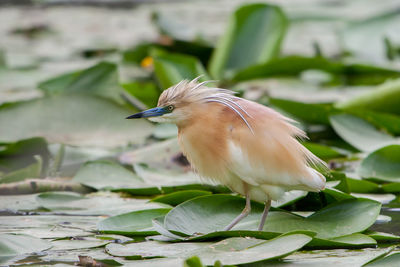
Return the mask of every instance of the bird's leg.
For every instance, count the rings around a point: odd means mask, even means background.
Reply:
[[[265,206],[261,219],[258,229],[260,232],[263,229],[265,222],[266,219],[270,208],[271,206],[271,200],[268,200],[265,204]]]
[[[225,227],[224,231],[228,231],[238,223],[250,213],[251,209],[250,197],[249,195],[248,188],[247,184],[244,184],[244,187],[246,195],[246,203],[245,207],[241,213],[227,226]]]

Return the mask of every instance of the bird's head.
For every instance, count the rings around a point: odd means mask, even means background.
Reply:
[[[206,82],[198,82],[198,78],[191,81],[184,80],[179,83],[178,84],[167,89],[160,95],[157,107],[137,113],[127,117],[127,119],[146,118],[152,121],[159,122],[165,122],[178,124],[178,125],[195,116],[199,111],[203,110],[203,111],[207,110],[207,104],[211,102],[218,102],[230,107],[234,106],[236,97],[233,94],[233,92],[225,89],[215,88],[205,86]]]

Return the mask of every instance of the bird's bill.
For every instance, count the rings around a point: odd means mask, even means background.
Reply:
[[[163,107],[157,107],[148,110],[137,113],[130,116],[126,117],[126,119],[130,119],[145,118],[161,116],[167,113],[165,108]]]

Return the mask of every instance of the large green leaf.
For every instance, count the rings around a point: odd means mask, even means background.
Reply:
[[[161,203],[151,203],[145,199],[123,198],[116,194],[94,194],[86,196],[70,192],[47,192],[37,195],[36,200],[41,207],[53,213],[61,213],[65,214],[94,216],[99,215],[108,215],[112,216],[124,213],[128,210],[132,211],[135,210],[140,210],[160,208],[170,207],[169,206]]]
[[[148,107],[148,108],[153,107],[157,105],[157,101],[160,94],[160,92],[155,83],[151,82],[139,82],[135,81],[137,82],[125,83],[121,85],[125,90],[126,91],[137,99]]]
[[[10,105],[1,109],[0,116],[0,124],[2,127],[0,133],[0,142],[11,142],[22,139],[38,136],[45,137],[48,141],[74,145],[81,145],[105,147],[113,147],[125,145],[129,143],[142,143],[146,137],[150,135],[153,127],[150,123],[144,120],[134,122],[123,119],[132,112],[106,99],[93,96],[88,96],[75,94],[73,95],[63,95],[48,97],[26,102]]]
[[[207,80],[208,76],[203,66],[197,58],[188,55],[172,53],[168,53],[164,51],[160,50],[153,50],[151,54],[153,58],[154,62],[154,69],[156,77],[162,89],[166,89],[176,84],[185,79],[191,80],[199,76],[203,75],[199,80]]]
[[[316,124],[322,124],[329,125],[329,116],[333,114],[336,110],[332,106],[332,104],[324,104],[304,103],[291,100],[274,98],[270,98],[269,102],[274,106],[279,108],[293,115],[297,118],[309,123]]]
[[[390,254],[390,255],[383,258],[380,258],[368,263],[368,264],[362,266],[369,267],[391,267],[400,265],[400,253],[398,252],[396,253]]]
[[[224,35],[220,40],[212,56],[209,69],[213,77],[220,79],[227,76],[232,76],[233,73],[253,65],[264,63],[279,55],[281,43],[285,35],[288,24],[286,17],[280,8],[277,6],[265,4],[249,4],[240,8],[232,15],[227,29]]]
[[[331,248],[335,247],[339,248],[343,248],[350,247],[348,248],[365,247],[369,247],[374,246],[377,244],[376,240],[366,235],[358,233],[354,233],[354,234],[347,235],[334,238],[330,239],[326,239],[314,238],[313,239],[308,245],[307,243],[307,247],[314,247],[325,248],[329,247]]]
[[[154,235],[158,234],[153,227],[152,220],[158,217],[163,216],[171,209],[164,208],[162,209],[151,209],[145,210],[135,211],[128,213],[122,214],[108,218],[103,220],[98,223],[98,230],[105,233],[120,234],[131,236],[143,236]]]
[[[333,128],[338,135],[344,140],[353,146],[361,151],[372,151],[389,144],[398,143],[399,141],[387,134],[378,130],[372,125],[366,121],[360,118],[347,114],[338,114],[330,117],[330,121]]]
[[[398,35],[398,27],[400,20],[399,12],[394,8],[387,13],[377,12],[375,16],[360,20],[353,21],[343,28],[340,37],[345,50],[351,53],[358,58],[369,61],[381,63],[391,59],[389,54],[387,43],[385,46],[385,38],[395,46],[400,46],[400,39]]]
[[[367,121],[377,127],[385,131],[394,135],[400,135],[400,116],[396,114],[395,114],[373,111],[361,108],[356,108],[352,109],[346,109],[346,112],[361,118]]]
[[[32,139],[21,140],[16,142],[10,143],[0,144],[0,172],[7,172],[19,169],[27,166],[37,162],[37,160],[33,157],[38,154],[44,162],[45,167],[48,162],[50,154],[47,147],[47,142],[42,138],[30,138]]]
[[[396,78],[400,76],[400,72],[395,69],[389,69],[371,65],[355,64],[350,64],[337,61],[332,61],[323,57],[309,57],[293,55],[275,59],[263,64],[252,66],[237,73],[233,78],[233,80],[238,81],[273,77],[296,76],[306,70],[321,70],[342,77],[342,80],[347,84],[379,84],[390,78]]]
[[[212,194],[212,193],[208,191],[198,190],[186,190],[182,191],[175,192],[168,194],[159,196],[152,199],[151,202],[156,202],[168,204],[174,206],[175,206],[183,202],[196,197],[201,196],[208,195]]]
[[[303,142],[302,144],[309,150],[318,157],[322,159],[326,159],[335,158],[341,157],[349,153],[345,151],[345,150],[324,145],[316,143],[310,142]]]
[[[34,237],[28,235],[8,234],[0,234],[0,264],[5,263],[9,260],[19,255],[27,254],[31,253],[38,252],[49,249],[52,246],[50,242]]]
[[[233,265],[260,262],[267,260],[282,258],[301,248],[311,240],[311,237],[301,234],[287,234],[268,241],[257,239],[253,239],[237,237],[227,239],[214,243],[182,243],[170,244],[153,241],[144,243],[133,243],[125,245],[119,244],[109,244],[106,248],[108,253],[115,256],[121,256],[133,258],[148,258],[161,257],[184,258],[194,256],[198,256],[205,265],[212,265],[218,260],[224,265]]]
[[[360,167],[358,171],[360,175],[365,178],[373,178],[385,181],[392,182],[400,182],[400,145],[391,145],[379,149],[369,154],[361,163]]]
[[[353,98],[348,100],[336,103],[336,107],[342,109],[349,109],[362,108],[368,110],[372,110],[384,112],[389,113],[400,114],[400,79],[395,80],[391,81],[385,83],[374,90]]]
[[[35,156],[36,162],[23,168],[10,172],[5,175],[0,177],[0,184],[5,183],[10,183],[22,181],[29,178],[38,178],[41,176],[42,172],[42,167],[43,163],[41,157],[39,156]]]
[[[121,96],[121,89],[118,83],[118,76],[117,67],[114,63],[102,62],[94,66],[84,70],[70,73],[59,76],[43,82],[38,85],[38,87],[50,95],[64,93],[73,93],[92,94],[112,99],[118,103],[123,104],[124,102]]]
[[[136,185],[143,185],[143,180],[132,172],[120,165],[116,163],[109,161],[92,161],[84,164],[76,174],[73,179],[73,181],[78,182],[90,187],[94,188],[98,190],[105,189],[109,189],[125,187],[132,187]]]
[[[299,216],[286,212],[270,212],[263,230],[271,232],[282,233],[301,230],[317,232],[317,238],[332,238],[359,232],[364,230],[374,223],[379,213],[381,204],[374,201],[363,199],[349,199],[332,204],[308,217]],[[199,234],[205,234],[220,231],[234,219],[242,210],[244,206],[244,199],[229,195],[212,195],[192,199],[181,204],[172,209],[165,217],[165,227],[169,230],[188,235]],[[262,209],[262,205],[253,205],[252,211],[249,216],[244,219],[232,229],[233,231],[248,230],[255,230],[261,217]]]

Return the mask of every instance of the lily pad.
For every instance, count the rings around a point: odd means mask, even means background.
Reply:
[[[279,212],[271,211],[268,216],[263,231],[279,233],[284,233],[302,230],[316,232],[316,238],[332,238],[350,234],[360,232],[366,229],[374,223],[380,211],[381,204],[377,202],[365,199],[347,199],[330,205],[317,212],[307,217],[298,216],[287,212]],[[191,235],[200,233],[205,234],[220,231],[234,219],[241,212],[244,207],[244,199],[229,195],[210,195],[189,200],[175,207],[166,215],[164,225],[169,231]],[[252,212],[244,219],[233,228],[233,230],[255,230],[261,217],[262,209],[262,205],[253,205]]]
[[[396,266],[400,264],[400,253],[398,252],[389,255],[383,258],[378,259],[368,263],[368,264],[362,266],[369,267],[391,267]]]
[[[362,161],[358,172],[362,177],[367,178],[372,178],[377,179],[382,181],[393,182],[400,182],[400,145],[390,145],[377,150],[371,153]]]
[[[160,203],[150,203],[145,199],[123,198],[117,194],[111,193],[92,194],[85,196],[79,194],[68,192],[48,192],[37,195],[36,200],[40,206],[48,210],[52,213],[58,213],[76,215],[88,215],[92,216],[99,215],[107,215],[111,216],[124,213],[128,210],[132,211],[137,210],[142,210],[160,208],[168,208],[171,206]]]
[[[185,79],[191,80],[201,75],[203,75],[199,80],[209,80],[206,72],[203,66],[200,61],[196,58],[188,55],[173,53],[168,53],[162,50],[153,50],[151,54],[154,60],[154,69],[156,77],[159,83],[161,88],[166,89],[176,84]]]
[[[359,233],[355,233],[353,234],[347,235],[329,239],[325,239],[313,238],[313,239],[308,245],[307,243],[307,247],[322,248],[358,248],[375,246],[377,244],[376,240],[371,237],[370,236]]]
[[[163,208],[165,209],[153,209],[136,211],[111,217],[103,220],[98,223],[98,230],[105,233],[116,234],[120,234],[130,236],[142,236],[155,235],[159,233],[154,230],[152,223],[152,220],[157,217],[164,216],[170,209]]]
[[[156,202],[168,204],[174,206],[175,206],[187,200],[200,196],[208,195],[213,194],[209,191],[197,190],[186,190],[182,191],[175,192],[168,194],[159,196],[152,199],[151,202]]]
[[[29,138],[31,139],[21,140],[12,143],[0,144],[0,171],[5,173],[19,169],[27,166],[33,164],[37,163],[37,159],[34,158],[35,155],[39,155],[43,161],[45,167],[47,165],[50,154],[47,146],[47,142],[42,138]]]
[[[232,15],[227,29],[224,36],[220,40],[212,56],[209,69],[212,76],[219,79],[245,68],[257,64],[262,64],[279,55],[281,43],[285,35],[288,24],[286,16],[278,6],[266,4],[249,4],[241,7]]]
[[[223,265],[231,265],[251,263],[281,258],[299,249],[311,241],[311,237],[301,234],[287,234],[268,241],[257,239],[243,238],[237,237],[226,239],[216,243],[178,243],[174,244],[152,241],[144,243],[133,243],[125,245],[119,244],[110,244],[106,246],[108,253],[115,256],[121,256],[133,258],[149,258],[160,257],[183,258],[194,256],[198,256],[205,265],[213,265],[215,261],[219,260]]]
[[[151,134],[153,126],[145,120],[136,121],[133,123],[123,119],[132,112],[106,99],[93,96],[79,95],[74,95],[61,95],[43,98],[26,102],[9,105],[1,109],[0,116],[0,123],[2,127],[0,134],[0,142],[11,142],[36,136],[40,136],[45,137],[48,141],[53,142],[75,145],[80,145],[104,147],[115,147],[125,145],[129,143],[139,144],[144,142],[145,138]],[[107,112],[98,113],[102,110],[106,110]]]
[[[373,151],[381,147],[391,144],[400,142],[393,137],[385,133],[380,131],[366,121],[352,115],[346,114],[338,114],[330,117],[330,121],[332,126],[337,134],[344,140],[353,146],[361,151],[368,152]]]
[[[272,105],[281,109],[293,115],[297,118],[309,123],[316,124],[322,124],[329,125],[329,116],[333,114],[333,113],[338,111],[330,103],[322,104],[323,103],[318,104],[312,103],[304,103],[296,101],[284,99],[274,98],[270,98],[269,101]]]
[[[354,109],[359,108],[383,112],[396,114],[400,114],[400,78],[395,80],[386,82],[374,90],[353,98],[348,100],[336,103],[335,107],[342,109]]]
[[[51,248],[51,243],[45,240],[34,237],[28,235],[14,234],[0,234],[0,263],[5,263],[9,260],[19,255],[28,254],[45,250]]]
[[[114,100],[121,105],[125,103],[121,96],[122,89],[119,87],[117,67],[115,64],[106,62],[101,62],[87,69],[66,74],[59,76],[43,82],[38,85],[39,88],[46,92],[46,94],[51,95],[63,93],[65,94],[72,93],[76,93],[96,95]]]
[[[136,185],[141,185],[144,183],[142,179],[136,175],[131,171],[116,163],[109,161],[100,160],[86,163],[81,167],[74,177],[72,181],[78,182],[90,187],[94,188],[98,190],[105,189],[112,189],[124,187],[132,187]]]

